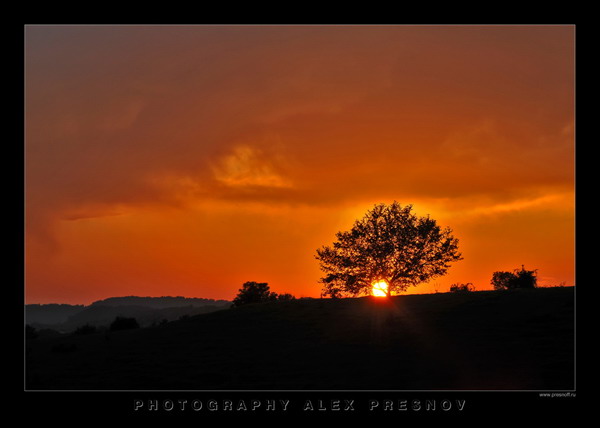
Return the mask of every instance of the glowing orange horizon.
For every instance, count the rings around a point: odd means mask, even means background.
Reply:
[[[376,203],[413,204],[415,213],[452,228],[464,259],[451,267],[447,275],[405,290],[406,294],[448,291],[451,283],[471,283],[479,290],[490,289],[491,273],[519,268],[538,269],[538,285],[574,285],[574,26],[181,26],[27,26],[25,35],[26,179],[25,299],[27,303],[86,303],[114,296],[178,296],[232,299],[245,281],[267,282],[273,292],[318,298],[322,273],[314,257],[317,248],[328,245]]]

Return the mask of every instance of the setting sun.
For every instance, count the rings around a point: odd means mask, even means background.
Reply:
[[[556,411],[562,402],[569,412],[576,396],[576,229],[575,220],[576,84],[576,24],[550,24],[39,24],[14,26],[22,75],[23,138],[9,143],[22,146],[17,163],[23,187],[16,209],[23,208],[18,255],[22,292],[15,327],[23,341],[23,388],[34,407],[54,408],[45,391],[198,391],[181,400],[136,393],[124,403],[81,399],[75,407],[89,413],[122,410],[141,418],[158,414],[205,417],[240,415],[328,416],[337,414],[466,416],[479,408],[501,412],[505,407],[493,393],[490,406],[472,395],[487,391],[516,392],[519,412],[531,391],[536,416]],[[347,391],[323,400],[308,400],[312,391]],[[399,391],[390,393],[362,395],[360,391]],[[241,391],[219,396],[209,391]]]
[[[372,295],[376,297],[386,297],[387,295],[388,289],[388,285],[386,281],[384,280],[380,280],[378,281],[373,283],[372,288]]]
[[[386,295],[373,283],[387,277],[393,295],[445,291],[454,283],[472,283],[476,290],[490,290],[492,273],[524,266],[538,269],[540,285],[574,284],[574,138],[574,25],[477,26],[397,25],[375,26],[349,25],[254,26],[222,25],[141,26],[133,25],[26,25],[24,38],[25,152],[25,299],[28,304],[49,303],[87,304],[113,296],[179,296],[232,300],[243,282],[260,281],[298,297],[321,297],[321,267],[315,260],[315,249],[334,242],[336,232],[349,230],[375,204],[396,202],[453,229],[464,259],[443,276],[404,287],[388,269],[373,268],[361,281],[362,294]]]

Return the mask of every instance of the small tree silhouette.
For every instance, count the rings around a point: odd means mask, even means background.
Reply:
[[[245,282],[233,302],[234,307],[248,304],[268,302],[277,300],[277,293],[271,292],[268,283],[259,283],[252,281]]]
[[[509,289],[531,288],[535,288],[537,284],[537,270],[526,270],[523,264],[521,269],[516,269],[512,272],[498,271],[493,273],[491,283],[496,290]]]

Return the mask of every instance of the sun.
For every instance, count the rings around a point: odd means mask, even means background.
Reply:
[[[371,294],[376,297],[387,297],[388,287],[388,283],[384,280],[379,280],[377,281],[372,283],[372,290]]]

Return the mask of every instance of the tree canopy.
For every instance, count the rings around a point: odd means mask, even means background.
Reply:
[[[395,292],[405,291],[407,288],[445,274],[451,263],[463,259],[458,251],[458,239],[453,236],[450,228],[441,228],[436,221],[428,216],[420,218],[412,212],[412,205],[402,206],[395,200],[391,205],[381,204],[376,205],[361,219],[356,221],[349,231],[338,232],[333,246],[324,246],[317,250],[316,258],[320,263],[321,270],[326,274],[320,281],[323,285],[323,294],[333,297],[351,295],[370,294],[373,282],[384,281],[389,285],[386,291],[388,296]]]
[[[494,288],[498,290],[505,289],[530,288],[535,288],[537,285],[537,270],[526,270],[523,264],[521,269],[515,269],[513,272],[499,271],[493,273],[491,283]]]
[[[248,304],[269,302],[276,301],[284,301],[295,300],[294,296],[288,293],[278,295],[277,293],[270,291],[269,283],[260,283],[252,281],[249,281],[244,283],[241,289],[239,289],[238,295],[234,298],[233,303],[234,307]]]

